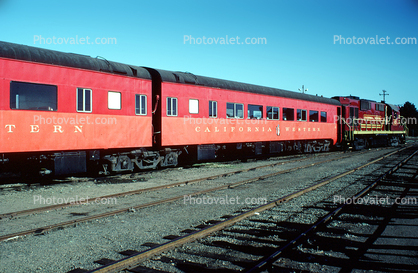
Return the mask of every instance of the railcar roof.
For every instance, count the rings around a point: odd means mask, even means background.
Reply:
[[[163,82],[168,82],[189,84],[215,88],[247,92],[252,93],[275,96],[308,101],[327,104],[336,105],[340,106],[342,104],[340,102],[334,99],[317,96],[306,94],[296,92],[273,88],[238,82],[213,78],[202,76],[195,75],[191,73],[167,71],[168,70],[155,69],[159,74]]]
[[[390,104],[386,104],[394,110],[394,111],[399,112],[400,111],[400,107],[396,105]]]
[[[123,64],[105,60],[106,59],[93,58],[89,56],[71,53],[64,53],[62,52],[44,49],[0,41],[0,57],[49,64],[57,65],[103,72],[147,79],[151,79],[151,76],[147,70],[141,67]]]

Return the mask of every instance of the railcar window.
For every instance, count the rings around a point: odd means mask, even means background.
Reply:
[[[77,88],[77,111],[80,112],[92,112],[92,90],[90,89]]]
[[[262,119],[263,117],[263,106],[259,105],[253,105],[249,104],[248,107],[248,119]]]
[[[279,107],[275,107],[267,106],[266,109],[267,119],[272,120],[279,120],[279,112],[280,108]]]
[[[317,122],[319,121],[318,112],[319,111],[315,111],[311,110],[309,112],[309,121],[313,122]]]
[[[384,105],[382,104],[376,104],[376,110],[379,111],[384,111],[385,109]]]
[[[283,108],[283,120],[292,121],[294,121],[294,109],[292,108]]]
[[[115,110],[120,110],[121,108],[121,93],[119,92],[109,91],[108,94],[108,109]]]
[[[40,84],[20,82],[16,82],[12,81],[10,84],[10,108],[13,109],[31,110],[48,111],[57,111],[57,86],[51,85]]]
[[[147,114],[147,110],[146,106],[147,96],[145,95],[136,94],[135,97],[135,111],[136,115],[145,115]]]
[[[234,112],[234,108],[235,108],[233,103],[227,103],[227,107],[226,114],[228,118],[233,118],[235,117]]]
[[[349,118],[350,124],[348,125],[352,126],[356,126],[358,125],[359,109],[356,107],[350,107],[349,114]]]
[[[327,122],[327,112],[325,112],[321,111],[321,122]]]
[[[297,109],[297,120],[300,121],[307,121],[307,110]]]
[[[244,108],[243,104],[235,103],[227,103],[227,117],[230,118],[238,118],[242,119],[244,116]]]
[[[236,118],[242,118],[240,119],[244,118],[244,105],[242,104],[235,104],[235,114]]]
[[[371,103],[369,101],[361,100],[360,103],[360,109],[363,111],[370,110],[371,108]]]
[[[217,101],[209,101],[209,117],[216,118],[217,116]]]
[[[199,112],[199,101],[196,99],[189,99],[189,113],[192,114],[198,114]]]
[[[357,118],[359,117],[358,113],[359,109],[356,107],[350,107],[350,114],[349,112],[350,116],[349,116],[352,120],[353,118]]]
[[[177,98],[175,98],[167,97],[167,116],[176,116],[178,115],[177,110]]]

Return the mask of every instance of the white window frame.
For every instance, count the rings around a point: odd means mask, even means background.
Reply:
[[[211,116],[209,111],[209,118],[217,118],[218,116],[217,114],[218,110],[217,101],[209,101],[209,109],[212,110],[212,114]],[[214,106],[213,108],[214,104],[216,107],[215,106],[216,111],[213,111],[214,109],[213,110]]]
[[[192,114],[199,114],[199,100],[197,99],[189,99],[189,113]]]
[[[253,104],[248,104],[247,107],[247,119],[256,119],[258,120],[263,119],[264,115],[264,107],[263,105]],[[262,110],[258,112],[261,112],[261,118],[250,118],[250,106],[257,106],[262,108]]]
[[[178,99],[174,97],[167,97],[167,102],[166,100],[167,104],[166,111],[167,116],[178,116]],[[172,110],[173,108],[173,101],[175,101],[176,110],[174,114],[169,114],[168,109],[169,109],[168,107],[169,103],[171,107]],[[173,110],[170,111],[173,112]],[[170,103],[168,102],[170,101]]]
[[[92,91],[92,89],[84,88],[77,88],[76,91],[76,111],[79,112],[91,113],[93,109]],[[78,109],[78,103],[79,99],[78,94],[79,89],[81,89],[83,94],[83,109],[81,110]],[[87,111],[85,110],[86,106],[85,102],[86,94],[86,90],[90,91],[90,111]]]
[[[121,92],[113,91],[108,91],[108,109],[111,110],[121,110],[122,108],[122,96]]]
[[[319,122],[324,122],[322,123],[328,122],[328,116],[327,111],[320,111],[319,119],[320,117]],[[327,120],[323,121],[322,120],[322,113],[325,113],[325,119]]]
[[[244,110],[245,112],[244,104],[240,103],[228,103],[230,102],[226,103],[229,104],[227,103],[235,105],[234,106],[234,117],[228,117],[227,115],[227,118],[240,119],[244,119]],[[242,117],[238,117],[237,114],[237,105],[242,105],[242,109],[243,113],[242,112]]]
[[[268,120],[280,120],[280,107],[271,106],[267,106],[266,109],[266,119]],[[270,118],[268,117],[267,108],[270,107],[272,108],[272,118]],[[278,114],[278,118],[276,119],[274,117],[274,110],[276,109]]]
[[[142,94],[135,94],[135,114],[138,115],[147,115],[147,96]],[[142,105],[142,98],[145,97],[145,106],[144,104],[145,113],[141,113]],[[137,97],[139,97],[139,104],[137,108],[136,102]],[[137,110],[138,108],[139,112],[138,114]]]
[[[298,111],[302,112],[301,113],[301,118],[296,120],[299,121],[305,121],[305,123],[308,119],[308,114],[307,110],[303,109],[297,109],[296,114],[297,117]],[[303,119],[303,111],[305,114],[305,119]]]

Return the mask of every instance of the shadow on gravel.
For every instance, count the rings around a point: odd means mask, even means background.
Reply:
[[[412,200],[413,204],[396,204],[394,198],[390,205],[381,205],[361,204],[351,205],[344,209],[343,214],[338,217],[312,235],[307,241],[283,254],[280,259],[270,267],[269,272],[285,272],[290,269],[298,270],[309,270],[319,265],[335,272],[350,272],[354,270],[361,270],[385,272],[417,272],[418,264],[418,209],[418,181],[415,175],[418,173],[417,166],[407,166],[406,172],[414,171],[413,178],[405,179],[404,175],[392,175],[387,180],[380,184],[378,189],[373,190],[373,195],[386,196],[396,196],[402,198]],[[332,203],[322,203],[321,207],[316,207],[330,211],[334,210],[337,206]],[[287,225],[283,223],[278,227]]]
[[[104,177],[99,177],[95,179],[94,178],[94,183],[97,184],[115,184],[128,183],[145,182],[149,180],[148,178],[135,175],[136,174],[131,174],[133,175],[129,175],[117,176],[119,175]]]
[[[30,189],[34,187],[45,186],[51,185],[59,183],[50,177],[35,176],[31,176],[16,174],[11,175],[5,174],[0,175],[0,191],[20,191]]]

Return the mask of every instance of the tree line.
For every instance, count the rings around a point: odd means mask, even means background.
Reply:
[[[415,120],[415,122],[407,125],[409,129],[409,136],[418,136],[418,125],[416,121],[418,120],[418,112],[414,104],[408,101],[404,104],[404,105],[400,107],[400,115],[408,119],[408,118],[412,118],[409,120]]]

